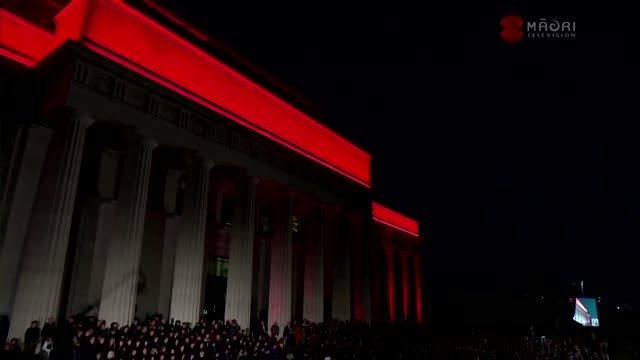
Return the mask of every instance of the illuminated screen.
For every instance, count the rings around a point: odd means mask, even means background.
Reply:
[[[583,326],[590,327],[599,327],[599,322],[596,304],[596,300],[592,298],[575,298],[575,309],[573,319],[575,321]]]

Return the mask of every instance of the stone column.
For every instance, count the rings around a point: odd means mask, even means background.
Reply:
[[[71,314],[82,313],[96,315],[100,302],[105,266],[105,254],[111,239],[116,206],[116,202],[91,196],[84,205],[78,239],[77,250],[73,270],[68,308],[66,313]]]
[[[22,121],[17,119],[7,120],[10,116],[11,112],[8,108],[4,107],[4,121],[0,121],[0,208],[2,208],[2,195],[5,194],[10,186],[8,185],[17,165],[15,160],[20,151],[20,145],[27,129],[25,126],[21,126]],[[3,104],[7,104],[7,96],[0,95],[3,100]],[[3,90],[6,90],[10,87],[5,85]],[[0,90],[2,93],[6,94],[5,91]],[[1,235],[0,237],[0,245],[1,243]],[[24,112],[22,115],[25,116]]]
[[[255,304],[254,315],[262,316],[262,312],[267,311],[268,313],[269,303],[269,287],[270,265],[270,252],[269,247],[272,239],[263,238],[259,239],[258,245],[259,247],[257,256],[255,276],[258,277],[254,281],[256,285],[253,296],[255,297]]]
[[[133,142],[125,155],[124,168],[120,184],[117,209],[115,219],[114,233],[108,248],[99,317],[109,322],[116,322],[122,325],[129,324],[134,317],[139,276],[140,258],[145,220],[150,170],[153,151],[159,144],[150,138],[133,139]]]
[[[292,317],[297,319],[302,318],[303,314],[304,282],[304,242],[299,231],[300,222],[298,216],[296,216],[295,206],[294,205],[293,218],[293,226],[294,230],[292,236],[292,252],[293,256],[292,265]]]
[[[292,319],[292,293],[293,247],[292,240],[293,230],[292,217],[293,195],[288,195],[290,196],[277,206],[276,218],[274,220],[274,236],[272,237],[271,248],[269,291],[268,325],[269,327],[275,323],[279,325],[281,336],[285,325]]]
[[[336,211],[335,206],[325,205],[322,228],[323,236],[323,247],[324,287],[324,308],[323,312],[324,316],[324,320],[330,320],[333,316],[333,312],[332,308],[333,298],[335,258],[335,251],[336,239],[338,234],[336,226]]]
[[[394,258],[393,249],[389,246],[385,244],[386,265],[387,277],[386,281],[387,289],[386,288],[388,302],[389,320],[394,322],[395,318],[395,290],[394,281],[395,283],[394,274]]]
[[[384,262],[382,261],[383,253],[382,253],[379,239],[373,237],[378,234],[372,234],[371,239],[371,244],[369,248],[369,254],[370,258],[368,259],[370,266],[369,265],[371,280],[371,292],[370,290],[371,298],[371,306],[372,320],[379,321],[383,321],[382,300],[382,293],[383,273],[380,269]]]
[[[166,319],[170,312],[170,307],[176,247],[180,217],[175,215],[157,211],[153,211],[149,208],[146,215],[140,263],[140,276],[144,278],[139,280],[140,287],[137,296],[137,307],[136,316],[143,318],[147,314],[161,313]],[[149,197],[155,196],[150,190]]]
[[[195,324],[199,318],[201,309],[201,299],[204,258],[204,247],[208,202],[209,174],[214,162],[206,160],[199,160],[192,173],[185,193],[184,208],[176,247],[173,283],[171,302],[170,318]]]
[[[422,321],[422,297],[421,284],[422,286],[421,277],[421,268],[420,253],[418,252],[413,254],[413,262],[415,295],[416,315],[416,321],[420,324]]]
[[[13,337],[22,338],[31,320],[44,321],[47,317],[57,316],[59,311],[62,283],[79,175],[87,129],[94,121],[87,113],[74,113],[67,125],[66,131],[54,133],[43,171],[43,178],[39,186],[24,247],[11,319],[9,338]]]
[[[371,272],[372,260],[369,258],[370,254],[369,247],[371,246],[365,228],[362,228],[361,239],[362,248],[360,255],[362,258],[362,269],[361,296],[362,316],[361,320],[363,320],[370,323],[372,319],[371,290]]]
[[[368,255],[367,244],[365,240],[365,224],[361,214],[352,214],[349,218],[349,228],[348,233],[351,244],[352,280],[352,315],[354,319],[359,320],[369,321],[371,316],[370,303],[369,276],[367,259]]]
[[[305,250],[304,289],[303,317],[309,321],[318,323],[324,321],[324,309],[323,302],[324,294],[323,243],[322,222],[323,216],[322,209],[313,209],[308,219],[307,230],[304,234]]]
[[[170,312],[174,272],[176,244],[177,242],[179,228],[181,219],[176,216],[171,216],[166,218],[164,228],[164,234],[162,252],[162,258],[160,266],[160,270],[158,296],[158,312],[162,314],[165,319]]]
[[[239,190],[236,197],[236,203],[232,227],[228,276],[225,309],[225,319],[230,320],[236,320],[242,328],[248,328],[250,324],[253,253],[253,249],[255,233],[255,203],[257,179],[252,179]]]
[[[403,319],[408,321],[408,312],[409,308],[408,307],[409,301],[408,286],[409,288],[408,279],[408,255],[406,250],[402,250],[399,252],[399,256],[401,268],[401,277],[402,295],[402,299]]]
[[[0,314],[9,315],[11,311],[19,268],[20,256],[24,246],[24,242],[28,229],[30,217],[39,183],[41,173],[51,138],[52,130],[38,125],[31,125],[27,132],[23,151],[18,145],[14,151],[8,176],[8,183],[2,198],[0,209],[0,290]]]
[[[332,303],[332,317],[343,321],[351,319],[351,265],[350,248],[348,243],[345,239],[344,234],[340,234],[339,238],[335,241],[335,260]]]

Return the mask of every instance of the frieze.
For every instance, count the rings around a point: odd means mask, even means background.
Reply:
[[[127,89],[126,83],[120,79],[116,78],[113,82],[113,95],[114,99],[121,101],[124,101],[125,97],[126,97]]]
[[[146,95],[146,99],[145,104],[146,102],[145,111],[147,113],[156,116],[158,112],[159,104],[159,100],[156,96],[150,95]]]
[[[203,118],[198,116],[197,121],[205,124],[205,137],[207,140],[214,141],[215,135],[216,126],[212,123]]]
[[[282,171],[295,175],[306,180],[317,180],[320,170],[304,165],[301,161],[279,151],[275,151],[257,136],[252,134],[247,130],[234,124],[226,124],[229,120],[221,114],[204,111],[193,110],[191,105],[179,101],[166,95],[162,95],[154,90],[140,86],[144,82],[127,80],[120,74],[115,74],[104,69],[102,65],[91,63],[78,59],[72,81],[108,96],[112,100],[121,102],[198,136],[217,143],[237,152]]]
[[[268,149],[261,149],[260,158],[260,160],[269,165],[275,168],[277,168],[277,159],[275,155],[275,154]]]
[[[235,151],[239,151],[238,139],[239,135],[235,132],[231,131],[230,134],[229,139],[230,137],[230,148]]]
[[[253,145],[251,148],[251,155],[252,159],[263,162],[265,162],[263,158],[263,154],[265,150],[261,145],[257,143],[253,143]],[[267,163],[270,165],[272,164]]]
[[[177,107],[173,104],[163,99],[158,99],[158,103],[157,116],[169,122],[175,122],[177,117],[176,115],[177,111]],[[188,129],[188,126],[183,127]]]
[[[114,82],[114,78],[107,72],[96,69],[91,69],[89,77],[88,86],[93,89],[104,94],[110,94],[112,90],[112,83]]]
[[[186,129],[193,133],[197,135],[205,138],[211,141],[211,137],[208,134],[212,132],[209,129],[213,126],[203,118],[199,117],[192,113],[188,119],[188,120]]]
[[[125,103],[139,110],[144,110],[146,102],[146,94],[144,90],[137,86],[130,84],[125,84],[126,90],[123,100]]]
[[[84,62],[80,61],[77,61],[73,77],[73,81],[80,84],[86,85],[86,82],[88,78],[88,75],[89,69]]]
[[[178,126],[185,129],[188,129],[191,121],[191,117],[195,115],[190,112],[179,109],[179,111],[177,123]]]
[[[224,145],[228,146],[230,145],[229,138],[229,134],[228,129],[227,129],[223,126],[220,124],[215,124],[215,130],[214,141],[215,141]]]
[[[252,144],[251,140],[241,136],[238,136],[238,148],[237,150],[241,153],[248,156],[252,156]]]

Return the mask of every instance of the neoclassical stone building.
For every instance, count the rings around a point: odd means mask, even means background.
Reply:
[[[158,313],[170,318],[194,323],[201,313],[235,320],[247,327],[254,318],[283,324],[293,317],[321,321],[329,318],[375,320],[421,320],[420,240],[415,221],[371,201],[369,155],[208,54],[152,17],[147,8],[116,0],[80,0],[51,2],[44,1],[10,1],[0,12],[0,85],[3,112],[0,118],[0,313],[10,317],[10,336],[21,337],[30,321],[81,313],[94,314],[109,322],[128,323],[136,316]]]

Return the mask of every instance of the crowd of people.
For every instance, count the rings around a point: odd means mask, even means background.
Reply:
[[[525,336],[504,338],[475,335],[462,337],[431,337],[420,326],[408,324],[371,324],[352,321],[348,322],[332,321],[323,323],[297,322],[293,321],[281,328],[275,324],[268,329],[264,322],[252,329],[241,329],[235,321],[224,321],[202,319],[194,325],[177,321],[163,321],[161,317],[154,317],[141,321],[137,319],[130,325],[110,324],[91,317],[73,317],[60,326],[51,318],[42,328],[36,321],[27,329],[23,339],[11,339],[5,344],[2,358],[37,357],[52,360],[62,359],[83,360],[121,359],[126,360],[182,360],[186,359],[233,360],[263,359],[268,360],[293,359],[317,360],[334,359],[460,359],[480,360],[488,359],[557,359],[586,360],[590,359],[603,360],[609,359],[607,344],[590,341],[586,342],[570,338],[551,339],[537,336]]]

